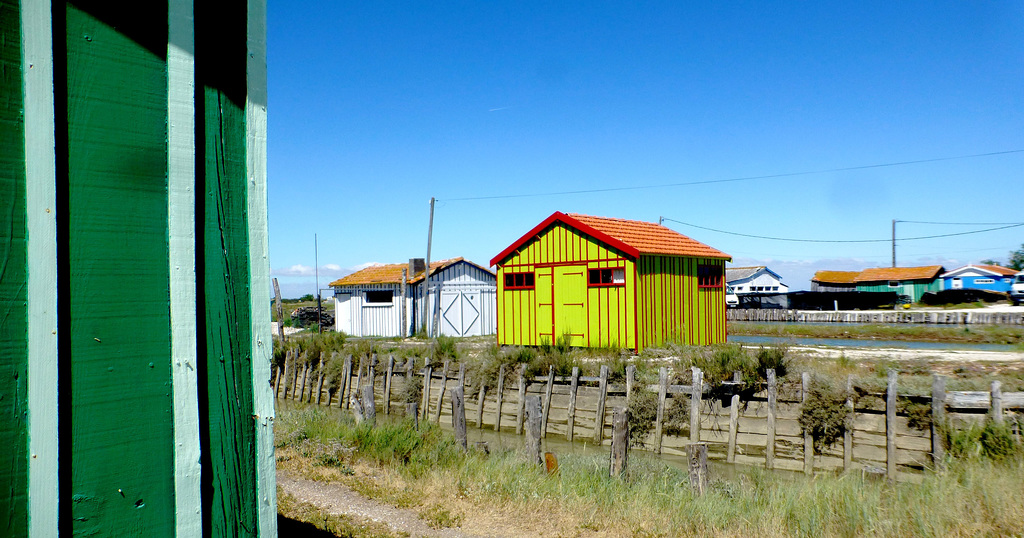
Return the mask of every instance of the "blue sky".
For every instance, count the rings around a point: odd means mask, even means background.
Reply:
[[[733,255],[735,265],[770,265],[794,289],[807,289],[814,270],[890,266],[891,244],[784,242],[731,235],[690,226],[763,236],[825,240],[888,239],[893,220],[953,223],[1024,223],[1024,121],[1024,2],[701,3],[395,2],[303,4],[271,0],[268,7],[268,165],[271,268],[287,298],[314,292],[314,232],[319,242],[320,285],[369,262],[394,263],[425,256],[430,197],[436,197],[432,259],[462,256],[481,265],[554,211],[655,221],[663,215],[671,228]],[[1003,260],[1024,242],[1024,227],[940,239],[898,240],[996,227],[905,223],[897,224],[897,257],[900,265],[943,264],[950,268],[988,258]],[[754,177],[993,153],[1001,155],[725,182],[562,195],[533,195]]]

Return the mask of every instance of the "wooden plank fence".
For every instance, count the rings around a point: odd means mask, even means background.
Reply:
[[[819,311],[773,309],[727,309],[727,321],[778,322],[841,323],[895,323],[918,324],[971,324],[994,325],[1024,325],[1024,312],[945,311]]]
[[[668,385],[668,370],[663,368],[658,383],[641,387],[658,395],[658,418],[644,448],[669,455],[686,456],[689,444],[706,443],[707,459],[808,473],[852,469],[882,469],[892,479],[942,464],[941,437],[933,424],[947,419],[958,425],[991,417],[1000,422],[1007,414],[1024,412],[1024,392],[1002,392],[998,381],[987,391],[945,391],[945,377],[936,375],[931,396],[898,394],[898,377],[894,371],[889,375],[885,393],[861,394],[857,406],[851,397],[845,404],[854,411],[853,426],[841,441],[821,454],[813,454],[810,439],[804,435],[798,421],[810,378],[806,374],[800,383],[781,386],[770,369],[767,384],[745,400],[738,390],[713,393],[699,369],[692,371],[693,384]],[[627,384],[609,383],[609,370],[603,365],[600,376],[581,376],[576,368],[571,376],[546,375],[526,379],[521,368],[514,372],[501,371],[496,387],[464,401],[465,414],[477,417],[474,425],[523,434],[530,397],[539,399],[540,436],[556,436],[571,440],[582,435],[594,443],[611,444],[613,409],[626,407]],[[393,376],[403,382],[411,377],[424,391],[416,406],[423,417],[451,423],[451,392],[465,383],[461,375],[452,375],[447,364],[438,372],[427,363],[418,368],[410,360],[398,367],[389,356],[387,371],[368,375],[361,381],[367,390],[372,382],[374,398],[384,414],[406,413],[409,405],[392,405]],[[302,380],[313,375],[311,366],[288,363],[275,374],[277,397],[348,408],[360,390],[361,372],[352,372],[352,359],[347,357],[339,390],[314,395],[314,382],[303,388]],[[911,428],[899,402],[931,403],[933,425],[929,431]],[[677,427],[678,435],[664,433],[665,408],[677,404],[689,409],[689,423]],[[741,388],[743,383],[735,380],[722,385]],[[847,393],[852,393],[853,376],[847,378]],[[504,383],[510,375],[518,379],[517,383]],[[297,354],[289,354],[290,362],[301,359]]]

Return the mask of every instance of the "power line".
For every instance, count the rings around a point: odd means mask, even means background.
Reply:
[[[835,168],[774,174],[706,180],[648,185],[640,185],[594,189],[585,189],[566,191],[555,191],[543,193],[530,193],[449,198],[445,201],[471,201],[554,196],[614,192],[700,185],[791,177],[828,173],[910,165],[995,156],[1019,153],[1024,153],[1024,149],[1012,150],[966,155],[902,161]]]
[[[923,224],[928,225],[958,225],[981,226],[991,226],[1014,225],[1019,223],[1008,223],[1004,222],[996,223],[973,223],[951,222],[937,222],[919,221],[901,220],[897,220],[897,223]]]
[[[797,238],[787,238],[764,236],[734,232],[707,227],[681,221],[664,216],[664,220],[673,222],[687,226],[724,234],[758,239],[790,242],[813,243],[830,243],[834,244],[851,243],[888,243],[892,238],[880,239],[838,240],[807,239]],[[979,230],[905,238],[899,238],[898,241],[905,241],[931,239],[974,234],[1024,226],[1024,223],[1016,223],[1003,226]]]

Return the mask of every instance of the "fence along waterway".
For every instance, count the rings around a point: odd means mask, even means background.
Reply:
[[[581,376],[576,368],[571,376],[524,377],[521,368],[503,371],[495,388],[470,394],[463,371],[414,364],[412,357],[402,366],[389,356],[386,368],[375,367],[374,357],[358,362],[347,356],[343,376],[337,391],[323,390],[323,370],[314,371],[299,355],[290,351],[284,368],[275,370],[274,383],[275,397],[349,409],[361,386],[372,385],[377,408],[386,414],[403,414],[406,407],[392,401],[395,382],[409,379],[423,387],[419,408],[423,420],[451,423],[450,389],[464,386],[467,423],[472,430],[486,428],[506,435],[523,433],[525,397],[540,396],[543,410],[542,437],[610,445],[612,410],[626,405],[628,391],[644,389],[658,394],[658,422],[644,444],[647,450],[672,456],[684,456],[688,443],[707,442],[709,460],[804,472],[862,469],[881,470],[892,479],[902,479],[942,462],[944,455],[940,434],[935,425],[947,419],[957,425],[986,419],[1003,420],[1009,410],[1024,410],[1024,392],[1002,393],[999,383],[994,381],[989,391],[945,391],[945,377],[935,375],[931,397],[898,393],[898,374],[890,372],[885,393],[858,392],[859,398],[848,397],[846,405],[854,410],[854,418],[842,441],[816,456],[798,422],[800,407],[811,376],[804,375],[802,382],[776,383],[773,372],[767,384],[746,390],[742,382],[726,383],[714,388],[703,381],[701,371],[693,369],[691,384],[671,384],[665,368],[658,384],[637,386],[633,369],[629,368],[625,383],[608,383],[608,367],[602,366],[600,376]],[[932,427],[923,431],[910,427],[904,407],[909,402],[931,404]],[[688,420],[678,420],[667,429],[667,410],[683,408]],[[853,394],[854,378],[847,378],[847,394]]]
[[[896,323],[919,324],[954,324],[1024,325],[1024,310],[1017,312],[956,311],[823,311],[771,309],[727,309],[727,321],[776,322],[818,323]]]

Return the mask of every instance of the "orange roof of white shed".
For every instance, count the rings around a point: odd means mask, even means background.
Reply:
[[[560,222],[583,233],[590,235],[614,247],[635,258],[645,254],[713,258],[730,260],[732,256],[661,225],[650,222],[555,212],[491,260],[491,266],[495,265],[526,243],[535,238],[546,228],[556,222]]]
[[[409,264],[389,264],[373,265],[329,283],[330,287],[343,286],[350,286],[374,284],[397,284],[401,282],[401,276],[403,269],[408,270]],[[461,257],[435,261],[430,262],[430,272],[432,276],[444,269],[459,262],[464,262],[491,274],[491,271]],[[412,275],[407,275],[407,284],[413,284],[422,281],[424,277],[424,272],[420,271]]]

